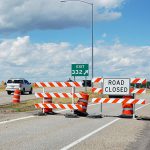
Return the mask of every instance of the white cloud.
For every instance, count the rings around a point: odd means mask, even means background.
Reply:
[[[107,36],[106,32],[105,34],[104,32],[102,35],[103,38],[106,38]]]
[[[22,32],[38,29],[42,30],[51,29],[59,29],[76,26],[82,26],[84,27],[89,26],[90,21],[89,16],[91,16],[91,11],[90,4],[88,8],[87,4],[81,4],[81,2],[70,2],[62,3],[58,0],[24,0],[1,0],[0,3],[0,31],[6,33],[13,32],[17,31]],[[99,21],[106,20],[113,20],[118,18],[121,17],[121,13],[114,9],[119,7],[123,4],[123,0],[87,0],[87,2],[93,2],[94,4],[94,16],[95,20]]]
[[[107,76],[122,76],[133,77],[137,76],[142,77],[149,77],[149,73],[150,69],[149,66],[150,64],[148,60],[150,55],[149,48],[150,50],[150,47],[140,47],[126,46],[119,44],[113,44],[115,45],[101,47],[97,48],[97,50],[101,49],[102,53],[100,58],[99,59],[102,60],[98,62],[97,66],[101,66],[98,68],[102,68],[102,74],[106,75]],[[99,58],[95,59],[97,60]],[[146,57],[145,55],[146,53]]]
[[[98,3],[96,4],[100,4],[98,5],[107,9],[110,9],[120,7],[125,0],[94,0]]]
[[[62,43],[53,43],[31,44],[29,35],[24,37],[19,37],[15,39],[6,39],[0,42],[0,73],[1,71],[0,78],[2,80],[6,80],[11,77],[24,77],[32,81],[56,81],[60,80],[64,81],[68,79],[71,75],[71,64],[76,63],[89,63],[91,69],[91,48],[83,45],[77,45],[76,47],[72,47],[69,43],[60,42]],[[100,43],[98,46],[98,43],[94,49],[94,76],[98,76],[111,77],[115,76],[128,77],[144,77],[149,78],[150,67],[150,60],[149,62],[150,54],[150,46],[138,46],[140,47],[132,46],[125,46],[118,42],[112,45],[108,45]]]

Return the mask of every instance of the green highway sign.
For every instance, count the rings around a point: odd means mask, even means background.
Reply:
[[[72,73],[72,76],[88,76],[89,74],[89,65],[87,64],[72,64],[72,71],[71,69]]]

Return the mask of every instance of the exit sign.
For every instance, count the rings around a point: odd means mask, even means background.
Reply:
[[[89,74],[89,65],[87,64],[72,64],[72,71],[71,69],[72,76],[88,76]]]

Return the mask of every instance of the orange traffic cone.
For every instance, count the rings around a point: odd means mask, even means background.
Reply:
[[[44,108],[43,111],[43,113],[49,114],[53,114],[54,112],[53,113],[52,108]],[[48,97],[47,99],[45,96],[44,101],[44,103],[49,104],[53,103],[52,102],[52,97]]]
[[[123,103],[122,106],[123,110],[122,111],[122,116],[125,117],[133,117],[133,112],[134,114],[133,109],[133,104],[129,104]],[[130,99],[134,97],[130,96],[125,96],[122,98],[129,98]]]
[[[20,103],[20,95],[21,93],[19,89],[16,89],[14,92],[13,98],[12,99],[12,103]]]
[[[74,114],[76,114],[80,116],[86,116],[88,115],[87,111],[86,113],[88,104],[89,95],[83,92],[79,93],[82,95],[82,98],[79,98],[78,102],[77,100],[77,104],[82,105],[82,108],[77,110],[74,110]]]

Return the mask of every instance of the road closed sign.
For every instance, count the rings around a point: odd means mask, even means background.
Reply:
[[[103,84],[103,94],[114,95],[129,95],[130,89],[130,79],[128,78],[104,78],[103,81],[104,79]]]

